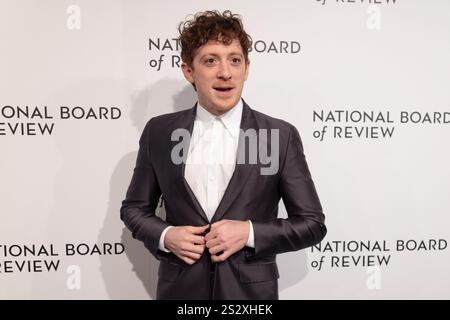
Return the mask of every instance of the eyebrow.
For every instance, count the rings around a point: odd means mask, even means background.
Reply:
[[[219,55],[214,53],[207,53],[203,55],[199,58],[202,59],[207,56],[219,57]],[[241,57],[244,57],[242,53],[236,52],[232,52],[227,55],[228,56],[230,56],[237,55]]]

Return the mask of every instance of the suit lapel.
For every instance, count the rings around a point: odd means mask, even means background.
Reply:
[[[252,172],[257,168],[257,164],[247,164],[247,160],[245,163],[238,163],[237,159],[241,159],[242,154],[247,148],[242,147],[245,142],[242,135],[242,131],[245,131],[249,129],[253,129],[258,133],[258,127],[253,112],[243,99],[243,108],[240,128],[242,129],[239,135],[238,150],[235,169],[229,183],[221,200],[211,220],[212,223],[221,219],[241,191]]]
[[[180,181],[180,190],[183,197],[187,198],[195,212],[197,212],[200,216],[205,222],[205,223],[209,223],[209,221],[206,214],[202,208],[195,195],[187,182],[185,178],[185,170],[187,155],[189,149],[190,142],[184,150],[187,154],[183,154],[184,160],[181,165],[175,165],[177,177],[177,181]],[[175,129],[183,128],[189,131],[190,137],[192,137],[193,128],[196,112],[197,102],[192,109],[187,110],[186,116],[182,117],[180,122],[177,124]],[[172,143],[172,148],[180,142],[176,141]]]

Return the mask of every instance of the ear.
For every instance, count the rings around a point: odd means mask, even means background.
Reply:
[[[194,83],[193,70],[188,64],[183,62],[181,66],[182,71],[184,76],[186,80],[192,84]]]
[[[248,77],[249,73],[250,64],[250,60],[249,59],[247,65],[246,63],[246,68],[244,77],[244,81],[246,81]]]

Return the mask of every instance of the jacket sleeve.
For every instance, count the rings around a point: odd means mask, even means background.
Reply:
[[[155,215],[155,210],[160,199],[161,191],[153,167],[151,157],[151,145],[150,141],[151,119],[146,125],[139,141],[139,149],[134,170],[130,184],[120,210],[120,217],[132,234],[133,238],[137,239],[143,242],[146,248],[159,260],[160,256],[158,249],[160,237],[162,232],[169,224]]]
[[[326,234],[327,230],[324,223],[325,217],[322,211],[322,207],[307,165],[300,136],[296,128],[291,126],[283,165],[280,170],[279,190],[288,214],[288,218],[284,219],[278,218],[274,220],[265,222],[261,221],[253,221],[255,240],[255,246],[254,255],[267,255],[300,250],[316,244],[322,240]]]

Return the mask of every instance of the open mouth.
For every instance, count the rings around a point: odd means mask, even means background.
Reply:
[[[225,92],[223,93],[229,92],[234,88],[230,87],[214,87],[215,90],[221,92]]]

